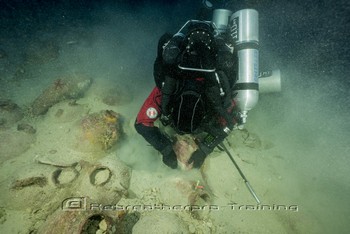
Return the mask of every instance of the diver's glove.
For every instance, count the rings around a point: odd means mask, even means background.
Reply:
[[[193,152],[188,162],[189,164],[193,163],[193,167],[196,168],[200,168],[204,162],[205,159],[207,155],[208,155],[214,150],[209,148],[203,144],[202,145],[200,142],[199,147],[195,152]]]
[[[188,162],[190,165],[193,161],[193,167],[196,168],[200,168],[204,161],[207,155],[202,151],[199,148],[198,150],[194,152]]]
[[[199,149],[194,152],[193,152],[191,157],[188,161],[189,164],[193,163],[193,167],[196,168],[200,168],[204,162],[204,161],[207,156],[207,154],[206,154],[201,150]]]
[[[196,168],[200,168],[204,161],[207,155],[208,155],[213,152],[214,148],[218,145],[230,134],[231,130],[227,127],[225,127],[220,133],[214,136],[214,135],[209,134],[204,138],[203,142],[196,143],[198,144],[198,150],[195,151],[192,155],[188,162],[188,163],[192,163],[193,161],[193,167]]]
[[[167,145],[161,152],[161,153],[163,157],[162,159],[164,164],[173,169],[176,169],[178,165],[177,161],[177,157],[172,147],[172,145]]]

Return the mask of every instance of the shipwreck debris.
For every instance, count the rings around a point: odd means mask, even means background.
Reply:
[[[57,186],[62,186],[67,185],[74,181],[78,177],[79,173],[75,168],[71,168],[67,167],[69,168],[60,168],[54,171],[52,175],[52,179],[53,183]]]
[[[29,109],[30,113],[35,116],[42,115],[46,113],[49,109],[49,108],[58,103],[64,100],[69,99],[75,99],[83,97],[85,93],[92,84],[92,79],[84,75],[68,75],[68,76],[56,79],[53,83],[42,92],[42,94],[37,97],[32,104]]]
[[[95,146],[103,150],[108,150],[118,142],[123,134],[123,130],[121,120],[121,115],[111,110],[105,110],[97,113],[93,113],[86,116],[81,122],[82,136],[80,137],[82,141],[87,141],[90,145]]]
[[[27,187],[32,186],[36,186],[43,187],[47,185],[48,181],[46,177],[42,176],[38,176],[36,177],[31,177],[23,179],[21,179],[14,181],[11,187],[11,189],[19,190],[24,188]]]

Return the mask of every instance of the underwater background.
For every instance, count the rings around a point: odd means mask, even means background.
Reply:
[[[64,137],[69,131],[64,128],[70,117],[75,121],[84,114],[111,108],[122,115],[127,136],[123,146],[108,152],[131,167],[135,176],[153,179],[152,173],[174,174],[161,166],[161,161],[156,154],[133,129],[133,123],[141,105],[154,86],[153,67],[159,37],[165,32],[175,33],[188,20],[196,16],[201,1],[162,1],[148,0],[128,1],[124,0],[108,1],[25,1],[0,1],[0,115],[0,151],[1,185],[3,192],[0,208],[0,232],[5,233],[15,232],[27,233],[38,229],[35,214],[26,207],[13,205],[20,199],[11,192],[11,187],[19,174],[34,175],[36,168],[27,166],[42,152],[51,152],[53,157],[60,157],[53,150],[58,150],[73,140]],[[209,216],[213,226],[202,232],[215,233],[347,233],[349,228],[350,160],[350,101],[349,97],[350,79],[350,2],[343,0],[296,0],[292,1],[280,0],[213,1],[215,7],[225,6],[234,11],[245,8],[255,8],[259,13],[260,69],[281,69],[282,91],[278,93],[260,95],[258,104],[249,114],[246,127],[255,141],[254,145],[244,144],[239,133],[235,133],[228,141],[232,143],[231,152],[238,156],[238,161],[263,203],[294,205],[298,206],[298,211],[223,211]],[[32,116],[26,112],[37,98],[51,83],[57,89],[64,85],[58,77],[80,76],[82,72],[93,79],[91,87],[77,102],[81,111],[73,111],[63,120],[57,120],[58,110],[66,107],[61,103],[52,106],[46,115]],[[211,162],[211,183],[219,182],[221,189],[226,186],[229,195],[217,194],[217,201],[226,202],[234,197],[231,192],[236,191],[239,195],[232,200],[239,204],[254,203],[233,165],[225,166],[216,156]],[[23,109],[22,118],[37,130],[31,137],[18,135],[18,122],[6,115],[9,103]],[[134,190],[144,182],[140,179],[131,182]],[[119,95],[116,101],[109,93]],[[30,199],[25,192],[22,200]],[[233,172],[235,180],[234,184],[230,176]],[[72,157],[66,154],[62,159]],[[230,196],[228,200],[224,200],[225,195]]]

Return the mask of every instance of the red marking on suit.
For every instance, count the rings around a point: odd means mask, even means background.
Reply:
[[[140,123],[146,126],[152,127],[154,126],[154,122],[157,120],[161,113],[161,109],[160,108],[162,96],[161,90],[157,87],[155,87],[145,101],[142,106],[137,116],[136,123],[138,124]]]

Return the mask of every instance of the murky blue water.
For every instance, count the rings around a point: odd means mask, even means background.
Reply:
[[[262,68],[280,69],[282,76],[282,93],[262,95],[256,108],[249,113],[247,128],[258,135],[263,140],[272,142],[278,153],[280,161],[268,161],[285,179],[278,187],[273,186],[280,198],[285,196],[287,201],[294,201],[299,208],[300,216],[304,220],[310,218],[310,225],[290,226],[289,233],[315,233],[315,230],[321,230],[325,233],[348,233],[350,215],[348,198],[350,193],[349,167],[350,163],[350,126],[349,122],[350,106],[349,92],[350,84],[350,47],[348,39],[350,35],[350,4],[346,1],[321,0],[317,1],[290,1],[265,0],[261,1],[228,1],[234,8],[239,5],[251,7],[259,10],[260,24],[260,64]],[[0,29],[0,49],[7,56],[0,59],[0,97],[12,99],[21,106],[29,105],[40,92],[40,88],[50,83],[52,79],[44,80],[43,76],[55,75],[68,71],[82,70],[96,77],[100,76],[107,80],[114,80],[133,87],[140,105],[153,85],[152,72],[158,38],[166,31],[174,33],[179,27],[196,13],[196,5],[191,1],[172,1],[165,3],[158,1],[134,1],[128,4],[123,1],[100,3],[78,1],[74,4],[64,0],[57,4],[40,2],[25,3],[21,1],[7,2],[1,2]],[[54,65],[31,66],[26,63],[25,52],[30,44],[51,41],[60,47],[60,61]],[[137,113],[139,106],[135,103],[130,112],[130,118]],[[269,151],[262,153],[268,158]],[[25,70],[25,75],[20,72]],[[252,182],[254,177],[250,176]]]

